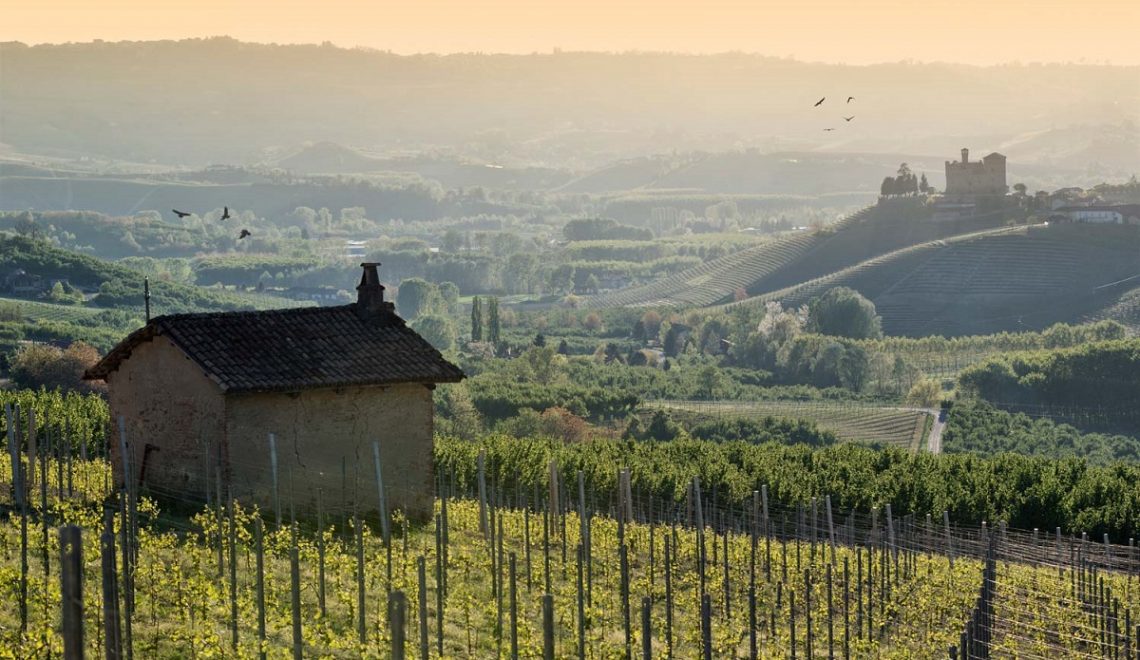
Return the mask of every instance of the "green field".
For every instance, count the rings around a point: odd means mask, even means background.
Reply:
[[[21,316],[29,320],[38,321],[71,322],[87,318],[104,310],[99,308],[71,305],[55,304],[23,299],[0,297],[0,308],[16,308]]]
[[[875,442],[897,446],[916,451],[923,447],[927,420],[931,417],[928,411],[902,407],[879,406],[854,402],[820,401],[655,401],[645,404],[650,408],[660,408],[706,418],[730,417],[759,418],[771,416],[812,421],[824,429],[832,431],[843,441]]]

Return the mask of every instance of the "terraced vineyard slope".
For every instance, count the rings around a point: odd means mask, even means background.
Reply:
[[[11,310],[26,319],[37,321],[59,321],[70,322],[87,318],[104,310],[94,308],[72,305],[54,304],[15,298],[0,298],[0,307]]]
[[[814,421],[819,427],[833,432],[843,441],[872,442],[897,446],[916,451],[923,447],[928,420],[932,418],[932,412],[913,408],[879,406],[854,402],[820,401],[662,401],[647,402],[647,408],[660,409],[701,418],[731,417],[736,418],[754,418],[773,417]]]
[[[1000,226],[1004,216],[999,212],[951,221],[931,222],[929,209],[920,199],[905,199],[868,207],[830,226],[808,233],[795,234],[706,263],[652,283],[635,286],[593,297],[586,303],[592,307],[642,306],[705,306],[730,302],[737,291],[743,288],[748,295],[758,295],[778,290],[820,277],[896,250],[929,241]]]
[[[874,302],[883,321],[883,331],[889,335],[912,336],[939,334],[951,336],[1040,329],[1057,322],[1077,322],[1094,318],[1128,318],[1133,304],[1126,283],[1140,272],[1140,227],[1073,225],[1035,226],[993,229],[920,244],[877,257],[819,278],[736,303],[748,305],[778,300],[786,306],[804,304],[833,286],[851,287]]]

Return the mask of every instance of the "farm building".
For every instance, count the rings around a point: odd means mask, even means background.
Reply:
[[[314,507],[319,490],[327,504],[361,503],[362,510],[377,509],[372,446],[378,440],[388,506],[418,518],[430,514],[432,503],[433,390],[436,384],[460,381],[465,375],[397,316],[378,279],[377,264],[365,263],[356,302],[347,305],[254,312],[195,313],[157,317],[123,340],[85,374],[85,379],[106,380],[112,419],[122,418],[129,445],[128,466],[136,482],[160,496],[200,498],[217,489],[216,473],[238,499],[250,499],[265,507],[273,504],[270,433],[274,434],[277,456],[280,500],[303,510]],[[121,467],[119,452],[113,452],[117,470]]]

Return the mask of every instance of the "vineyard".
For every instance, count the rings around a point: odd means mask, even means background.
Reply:
[[[1094,287],[1136,273],[1134,250],[1123,246],[1136,243],[1135,235],[1120,233],[1120,246],[1105,245],[1097,233],[1105,228],[1084,229],[1082,234],[1070,227],[1035,226],[990,229],[908,246],[810,280],[724,306],[755,305],[777,300],[786,307],[806,304],[829,289],[841,286],[852,288],[875,302],[886,333],[901,336],[923,336],[940,327],[948,328],[943,334],[982,333],[1013,327],[1020,329],[1040,328],[1054,321],[1076,321],[1088,316],[1093,309],[1110,304],[1112,292],[1101,292]],[[1128,317],[1122,301],[1099,315],[1105,318]],[[1051,300],[1050,312],[1041,312],[1039,301],[1046,296]]]
[[[765,483],[742,499],[697,477],[678,485],[678,496],[662,497],[639,470],[613,461],[608,482],[588,468],[533,454],[538,444],[515,443],[529,458],[517,465],[504,463],[497,448],[448,440],[437,457],[436,501],[430,521],[410,521],[384,504],[388,488],[365,469],[354,468],[352,502],[322,500],[323,477],[287,462],[280,471],[281,496],[262,508],[250,505],[239,481],[213,471],[202,493],[165,488],[160,496],[123,482],[110,456],[106,425],[90,398],[27,394],[6,402],[4,419],[10,460],[1,461],[0,597],[11,605],[0,612],[0,646],[12,657],[369,657],[653,657],[844,658],[1135,657],[1140,643],[1140,554],[1132,538],[1126,546],[1048,530],[1014,531],[1004,523],[952,524],[949,513],[921,516],[878,505],[866,510],[841,508],[845,497],[813,496],[791,504]],[[295,505],[316,489],[316,509]]]
[[[589,300],[589,307],[648,306],[707,306],[730,298],[738,288],[746,288],[758,279],[774,272],[782,266],[802,256],[820,238],[812,234],[801,233],[790,237],[775,240],[742,250],[660,279],[652,283],[597,296]]]
[[[592,307],[635,306],[708,306],[730,302],[741,288],[752,297],[795,287],[800,284],[834,276],[868,260],[877,259],[909,247],[993,228],[1001,224],[1002,212],[986,214],[950,222],[928,222],[929,210],[913,200],[896,200],[896,203],[867,207],[820,230],[795,234],[731,254],[649,284],[633,287],[594,297],[587,304]]]
[[[847,401],[655,401],[646,403],[646,407],[652,409],[664,409],[701,418],[755,418],[770,417],[808,420],[816,423],[820,428],[834,432],[841,439],[847,441],[877,442],[917,451],[924,445],[927,423],[931,416],[929,411],[900,407],[886,407]]]
[[[35,321],[72,322],[85,319],[103,310],[95,308],[80,306],[47,303],[22,299],[0,298],[0,307],[5,307],[11,309],[22,318]]]

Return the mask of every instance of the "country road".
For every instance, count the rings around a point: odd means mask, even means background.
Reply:
[[[942,435],[946,422],[940,418],[940,410],[936,409],[926,409],[933,417],[933,422],[927,442],[928,451],[933,454],[940,454],[942,450]]]

